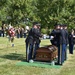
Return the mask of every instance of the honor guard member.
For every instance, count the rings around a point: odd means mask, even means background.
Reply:
[[[74,29],[70,29],[72,30],[69,32],[69,53],[72,54],[73,54],[74,47],[75,41],[75,30]]]
[[[54,45],[58,47],[58,59],[56,64],[60,64],[61,61],[60,60],[61,56],[60,51],[60,24],[56,24],[55,27],[55,29],[51,32],[50,36],[52,36],[52,41],[51,39],[52,45]]]
[[[63,65],[65,58],[66,49],[67,41],[68,37],[67,39],[68,34],[66,34],[64,27],[64,25],[61,25],[60,35],[61,33],[60,38],[60,46],[61,56],[61,60],[60,64]]]
[[[36,24],[37,26],[37,30],[36,28],[35,33],[33,37],[34,39],[34,50],[33,55],[33,59],[35,59],[36,54],[36,50],[39,48],[41,40],[40,39],[42,36],[40,30],[40,28],[41,24],[37,22]],[[35,22],[34,21],[34,23],[35,23]]]
[[[37,26],[38,22],[33,22],[33,26],[30,30],[28,35],[25,41],[26,43],[26,60],[28,61],[33,59],[33,53],[34,55],[33,50],[33,48],[36,41],[35,42],[35,37],[40,36],[37,34],[38,30],[37,32],[38,28]]]
[[[62,25],[64,26],[64,28],[66,35],[66,47],[65,50],[66,48],[65,53],[65,60],[67,60],[67,47],[69,34],[68,33],[67,24]]]
[[[60,32],[60,24],[56,24],[54,25],[54,28],[50,34],[50,40],[53,46],[54,45],[57,46],[57,44],[59,44],[60,42],[58,42],[60,40],[58,38]],[[58,43],[57,42],[58,42]]]
[[[33,23],[33,27],[31,28],[25,41],[26,43],[26,61],[28,61],[32,59],[33,50],[34,42],[34,37],[33,39],[34,33],[37,28],[36,24]]]

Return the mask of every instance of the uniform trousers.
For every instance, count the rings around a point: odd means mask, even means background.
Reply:
[[[39,43],[35,43],[34,45],[34,49],[32,50],[34,50],[33,59],[35,59],[36,54],[36,50],[39,48],[40,44]]]
[[[65,59],[66,48],[66,44],[62,44],[62,45],[61,49],[62,47],[61,52],[61,64],[63,64]]]
[[[65,52],[65,56],[64,60],[67,60],[67,45],[66,43]]]
[[[57,45],[58,49],[58,59],[57,63],[60,64],[61,64],[61,56],[60,45]]]
[[[33,44],[26,43],[26,61],[30,61],[28,60],[32,59],[33,53]]]
[[[69,53],[72,54],[73,54],[73,52],[74,44],[69,44]]]

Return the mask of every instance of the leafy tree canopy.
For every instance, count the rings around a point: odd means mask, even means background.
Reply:
[[[68,24],[69,29],[70,28],[74,28],[75,24],[75,20],[74,22],[75,18],[75,0],[0,0],[0,21],[4,21],[9,24],[10,22],[14,25],[22,23],[29,25],[32,25],[30,24],[34,21],[38,21],[41,22],[42,26],[42,28],[47,28],[45,27],[49,28],[53,28],[53,25],[57,23],[59,23],[64,24],[64,23]]]

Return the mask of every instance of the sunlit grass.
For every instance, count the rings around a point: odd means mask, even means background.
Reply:
[[[13,47],[11,47],[11,44],[6,37],[2,38],[1,36],[0,41],[0,75],[74,75],[75,73],[75,53],[72,55],[68,54],[68,57],[67,62],[66,60],[62,67],[58,69],[54,68],[45,68],[37,67],[23,66],[17,66],[15,65],[17,62],[25,60],[25,51],[26,53],[25,48],[25,39],[23,38],[19,39],[15,38],[14,42],[15,46]],[[40,45],[42,46],[49,45],[50,45],[50,40],[48,39],[46,40],[42,40]]]

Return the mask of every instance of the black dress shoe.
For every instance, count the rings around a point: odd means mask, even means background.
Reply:
[[[59,63],[55,63],[55,65],[61,65],[62,67],[62,62],[61,64]]]
[[[58,65],[58,63],[55,63],[55,65]]]

